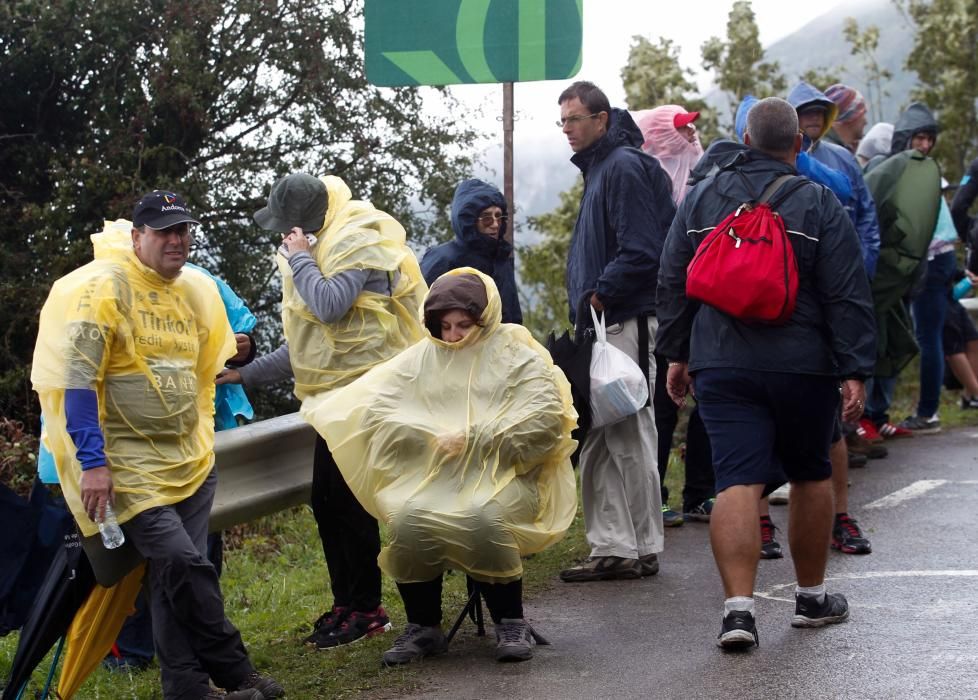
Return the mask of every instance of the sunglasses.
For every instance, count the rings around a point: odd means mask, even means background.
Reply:
[[[508,216],[504,214],[483,214],[478,217],[478,222],[485,226],[490,226],[497,222],[501,225],[505,225],[508,220]]]

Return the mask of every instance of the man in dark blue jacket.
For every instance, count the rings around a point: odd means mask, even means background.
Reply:
[[[457,185],[452,204],[451,217],[455,238],[428,250],[420,263],[423,276],[430,287],[441,274],[459,267],[472,267],[492,277],[499,291],[502,303],[502,322],[522,324],[522,315],[515,278],[514,263],[512,255],[513,246],[505,237],[509,220],[507,204],[503,195],[495,186],[477,179],[468,179]]]
[[[586,325],[586,319],[576,319],[577,307],[585,297],[596,312],[604,314],[609,343],[627,354],[642,366],[641,355],[648,357],[648,375],[654,386],[655,283],[660,253],[674,212],[670,180],[655,159],[641,151],[643,136],[626,110],[612,109],[605,94],[591,83],[580,81],[571,85],[559,97],[561,127],[574,154],[570,160],[584,173],[584,191],[570,247],[566,278],[571,320]],[[649,576],[658,571],[657,553],[663,548],[660,484],[657,469],[657,437],[652,408],[650,404],[637,413],[611,425],[591,429],[583,443],[580,459],[585,532],[592,551],[588,562],[560,573],[565,582]]]
[[[801,145],[797,114],[785,100],[767,97],[749,111],[746,141],[749,149],[688,192],[671,227],[662,256],[658,290],[658,350],[669,359],[667,386],[674,400],[681,403],[693,376],[697,401],[711,441],[718,496],[711,517],[711,542],[725,591],[724,617],[718,643],[725,648],[743,648],[757,643],[752,597],[760,549],[759,504],[763,492],[787,478],[792,483],[790,543],[798,583],[793,627],[816,627],[848,619],[848,606],[844,596],[825,592],[824,577],[833,513],[829,448],[842,389],[844,419],[853,420],[861,414],[865,395],[863,380],[872,374],[875,357],[875,324],[869,287],[852,223],[830,190],[807,180],[797,182],[794,162]],[[783,326],[745,323],[708,305],[695,303],[686,297],[687,267],[700,243],[720,221],[744,203],[755,201],[782,176],[789,176],[771,199],[783,220],[796,258],[799,283],[795,311]]]

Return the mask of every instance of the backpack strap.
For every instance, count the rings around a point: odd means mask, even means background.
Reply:
[[[758,202],[768,202],[772,211],[777,211],[778,207],[792,194],[810,181],[805,176],[782,175],[767,187]],[[791,180],[795,180],[793,184],[785,189],[779,196],[771,201],[773,196],[779,189],[784,184]]]

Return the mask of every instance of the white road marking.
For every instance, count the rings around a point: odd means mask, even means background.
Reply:
[[[939,479],[933,480],[919,480],[902,489],[898,490],[864,506],[865,509],[871,509],[891,507],[913,498],[923,495],[923,494],[947,483],[947,480]]]

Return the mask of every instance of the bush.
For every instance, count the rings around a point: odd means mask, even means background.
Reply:
[[[23,423],[0,416],[0,482],[8,486],[19,495],[26,497],[29,493],[36,476],[36,464],[39,441],[37,437],[25,431]]]

